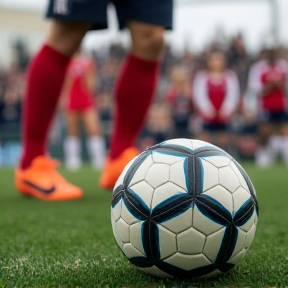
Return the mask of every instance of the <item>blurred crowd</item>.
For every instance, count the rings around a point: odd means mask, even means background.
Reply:
[[[26,78],[25,80],[26,71],[29,60],[29,55],[23,45],[16,45],[12,48],[15,53],[15,61],[10,65],[8,69],[4,69],[0,64],[0,166],[15,166],[18,162],[21,151],[20,139],[21,129],[22,108],[23,92],[25,88]]]
[[[253,158],[259,143],[257,133],[257,118],[254,100],[250,97],[247,88],[249,71],[252,64],[264,57],[262,51],[255,55],[250,54],[246,48],[242,34],[238,34],[231,39],[224,41],[215,41],[211,43],[202,51],[197,53],[187,50],[181,52],[175,52],[172,46],[166,44],[162,65],[160,69],[160,79],[153,104],[151,108],[145,125],[137,142],[138,148],[142,150],[164,140],[177,137],[200,138],[214,142],[236,156],[244,158]],[[223,54],[222,60],[218,56],[210,59],[212,66],[223,65],[216,63],[223,60],[225,67],[237,78],[239,94],[234,100],[233,108],[228,116],[229,128],[225,129],[226,135],[220,133],[216,138],[213,132],[214,126],[204,117],[200,112],[202,106],[195,103],[194,92],[195,78],[201,78],[200,71],[207,70],[207,61],[213,52]],[[14,62],[7,71],[0,68],[0,138],[3,150],[5,141],[19,139],[21,115],[22,111],[21,105],[25,83],[25,72],[30,58],[25,48],[18,48]],[[88,57],[94,61],[96,69],[95,92],[96,103],[95,108],[99,113],[103,133],[109,146],[109,136],[111,129],[111,120],[113,116],[113,86],[120,66],[126,54],[126,50],[120,43],[114,43],[104,51],[90,51]],[[58,114],[51,133],[51,142],[54,146],[61,145],[65,128],[65,121],[62,115],[63,110],[60,105]],[[288,50],[278,46],[277,58],[288,59]],[[214,93],[221,93],[211,83]],[[223,123],[217,120],[217,125]],[[1,163],[1,150],[0,152],[0,165]],[[225,143],[220,142],[225,138]]]

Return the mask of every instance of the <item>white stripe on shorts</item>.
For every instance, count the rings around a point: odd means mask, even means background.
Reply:
[[[70,0],[55,0],[54,2],[53,11],[55,14],[59,14],[64,15],[68,14],[68,1]]]

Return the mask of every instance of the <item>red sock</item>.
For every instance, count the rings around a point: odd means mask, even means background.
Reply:
[[[69,62],[69,57],[66,56],[46,45],[43,46],[30,65],[28,76],[28,80],[24,102],[24,113],[22,132],[23,130],[23,152],[20,164],[20,168],[24,169],[30,166],[32,160],[39,155],[44,155],[45,153],[46,140],[50,124],[54,114],[61,91],[62,86],[65,76],[66,69]]]
[[[124,63],[116,84],[115,91],[115,96],[116,108],[111,143],[110,157],[113,159],[123,152],[123,150],[134,145],[137,137],[143,125],[149,108],[153,98],[156,86],[159,63],[158,61],[149,61],[138,58],[132,55],[128,55],[128,56]]]

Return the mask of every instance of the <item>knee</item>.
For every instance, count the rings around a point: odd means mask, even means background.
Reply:
[[[68,125],[66,129],[67,136],[70,137],[78,137],[80,133],[79,134],[78,125],[76,124],[72,124],[74,125]]]
[[[164,39],[162,30],[158,31],[160,30],[155,29],[155,31],[151,30],[152,31],[147,31],[143,36],[143,42],[142,44],[144,49],[155,55],[156,57],[160,55],[163,49],[164,43]]]
[[[163,50],[164,42],[164,32],[162,27],[143,27],[143,28],[139,30],[138,34],[133,41],[133,45],[132,49],[135,54],[140,57],[148,59],[155,60],[159,58]]]
[[[90,23],[82,22],[72,22],[57,20],[55,20],[52,25],[48,38],[47,43],[58,51],[68,56],[72,56],[79,47],[84,36],[89,29],[91,25]]]

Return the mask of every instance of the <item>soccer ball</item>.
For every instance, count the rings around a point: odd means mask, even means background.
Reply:
[[[115,186],[112,199],[111,218],[114,236],[119,246],[130,262],[143,271],[161,277],[210,277],[229,270],[242,260],[251,244],[255,234],[258,217],[258,205],[254,188],[248,176],[241,166],[228,154],[219,148],[204,141],[184,139],[174,139],[162,143],[146,150],[128,164],[120,176]]]

